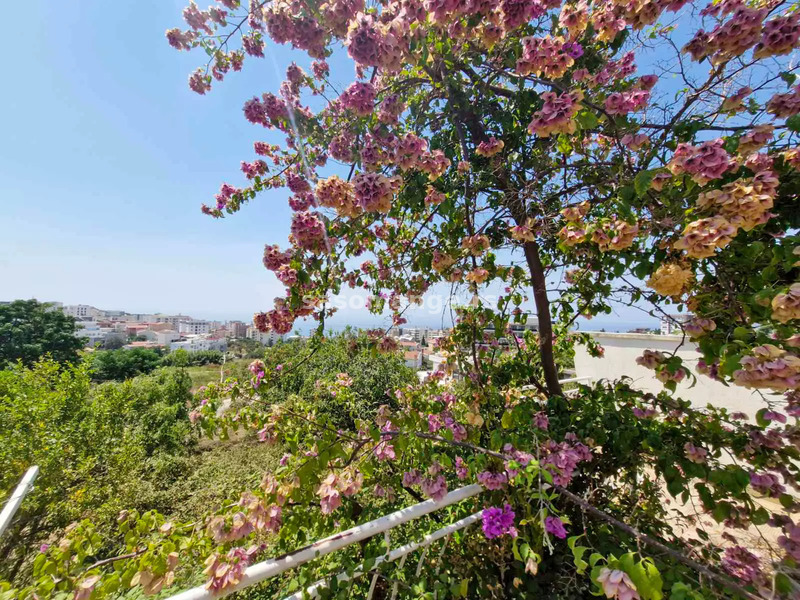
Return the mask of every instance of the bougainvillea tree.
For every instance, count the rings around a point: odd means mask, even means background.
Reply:
[[[402,325],[405,311],[434,286],[468,289],[475,301],[457,311],[451,335],[438,343],[447,365],[417,385],[390,391],[378,414],[359,415],[353,431],[331,426],[310,398],[270,404],[269,385],[303,364],[252,364],[253,380],[209,387],[200,397],[192,418],[212,436],[237,426],[252,429],[264,443],[284,443],[287,455],[261,485],[199,524],[165,523],[159,515],[122,515],[126,551],[93,567],[79,526],[38,559],[36,590],[75,590],[74,598],[98,598],[138,584],[151,594],[169,585],[180,565],[206,559],[208,588],[220,592],[238,581],[247,565],[425,498],[440,499],[455,488],[477,481],[486,492],[450,511],[453,515],[483,509],[482,524],[419,568],[414,578],[397,565],[382,565],[378,594],[428,598],[680,598],[800,596],[800,525],[797,521],[800,395],[800,252],[798,194],[800,187],[800,86],[795,86],[794,49],[800,45],[800,13],[782,1],[554,0],[274,0],[269,2],[222,0],[203,11],[193,3],[183,12],[188,28],[170,29],[167,41],[178,50],[204,49],[209,60],[188,78],[191,89],[202,95],[281,44],[299,50],[279,89],[257,89],[243,104],[243,118],[282,143],[257,141],[241,166],[244,184],[224,183],[206,213],[216,218],[234,214],[267,189],[284,188],[293,213],[288,240],[266,246],[263,263],[285,286],[287,293],[254,319],[258,329],[287,333],[300,318],[324,320],[334,311],[329,299],[349,287],[370,295],[370,308]],[[562,390],[558,357],[575,342],[602,353],[590,337],[572,331],[576,318],[610,312],[614,301],[659,314],[684,309],[695,316],[681,327],[703,354],[697,372],[675,355],[648,351],[638,359],[665,385],[660,394],[642,393],[625,381]],[[678,382],[700,376],[758,391],[748,415],[692,406],[674,395]],[[383,554],[383,539],[366,542],[271,583],[274,598]],[[348,373],[319,383],[319,393],[349,400]],[[352,78],[342,87],[331,83],[328,60],[352,64]],[[515,334],[530,302],[535,308],[538,331]],[[363,598],[370,578],[360,578],[334,594]],[[379,330],[370,333],[377,352],[395,351],[393,340]],[[481,290],[503,289],[496,302],[481,301]],[[411,537],[441,523],[418,524]]]

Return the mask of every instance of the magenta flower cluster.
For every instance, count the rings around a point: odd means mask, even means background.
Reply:
[[[477,480],[486,490],[498,490],[503,488],[508,482],[508,477],[504,472],[495,473],[488,471],[484,471],[477,474]]]
[[[549,439],[544,446],[544,457],[541,462],[542,466],[550,472],[556,485],[564,486],[569,485],[578,463],[592,460],[592,454],[588,447],[577,441],[575,434],[567,434],[564,442],[558,443]]]
[[[650,92],[646,90],[633,90],[629,91],[611,93],[605,101],[605,109],[609,114],[616,115],[621,115],[642,110],[647,106],[650,98]]]
[[[517,532],[514,526],[515,516],[514,512],[509,504],[505,504],[504,508],[494,507],[490,507],[483,510],[482,515],[482,527],[484,535],[489,539],[493,539],[507,534],[516,537]]]
[[[730,155],[723,149],[723,139],[716,139],[696,146],[686,143],[679,143],[668,166],[674,175],[688,173],[698,184],[703,185],[709,181],[719,178],[733,166]]]
[[[376,95],[376,91],[373,85],[367,82],[354,82],[342,93],[339,99],[343,106],[360,116],[366,116],[372,113]]]
[[[559,517],[549,516],[545,518],[545,531],[560,539],[565,539],[567,535],[567,532],[562,521]]]
[[[757,556],[745,548],[738,546],[734,546],[725,550],[722,560],[722,566],[725,571],[746,583],[751,583],[757,579],[761,571],[759,560]]]

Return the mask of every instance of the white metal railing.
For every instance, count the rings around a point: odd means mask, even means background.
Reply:
[[[429,500],[413,505],[321,540],[282,557],[267,560],[248,567],[239,583],[215,594],[201,586],[176,594],[166,600],[208,600],[225,596],[273,577],[305,563],[381,533],[386,537],[386,554],[377,558],[369,570],[356,569],[352,574],[342,572],[335,576],[340,584],[373,571],[382,564],[400,559],[400,566],[404,564],[408,555],[417,550],[424,549],[416,570],[419,575],[427,547],[433,543],[473,524],[481,518],[481,511],[477,512],[426,535],[421,539],[391,550],[389,533],[391,529],[445,507],[482,493],[483,488],[476,483],[450,492],[440,501]],[[306,594],[312,598],[319,597],[321,590],[328,586],[327,580],[319,580],[307,588],[288,596],[282,600],[302,600]],[[587,382],[592,383],[594,378],[585,376],[559,380],[560,384]],[[366,600],[371,598],[376,585],[378,572],[373,577]],[[396,584],[390,597],[394,599],[397,595]],[[523,386],[523,390],[534,389],[535,386]]]
[[[590,376],[584,376],[580,377],[574,377],[562,379],[559,380],[559,384],[578,383],[584,382],[588,384],[592,384],[594,382],[594,378]],[[525,385],[520,388],[521,390],[526,391],[537,389],[537,387],[533,385]]]
[[[25,497],[31,489],[35,480],[39,473],[39,466],[33,466],[29,468],[16,488],[9,498],[6,504],[0,513],[0,538],[4,534],[7,529]]]
[[[559,384],[576,383],[585,382],[591,384],[594,380],[594,378],[590,376],[585,376],[581,377],[575,377],[559,380]]]
[[[404,558],[409,554],[421,548],[425,548],[436,541],[451,535],[455,532],[475,523],[481,518],[482,511],[479,511],[425,536],[419,541],[406,544],[388,552],[384,555],[377,558],[370,570],[375,570],[382,564],[386,562],[392,562],[398,559]],[[328,586],[327,580],[319,580],[304,591],[300,591],[283,599],[284,600],[303,600],[305,593],[314,598],[319,597],[320,590]],[[343,583],[362,575],[366,572],[358,568],[352,575],[341,573],[337,576],[338,583]],[[373,578],[367,598],[368,600],[372,597],[377,579],[377,573]],[[421,568],[423,556],[418,564],[417,573],[418,578]],[[396,592],[392,595],[396,596]]]
[[[202,585],[172,596],[168,600],[207,600],[225,596],[280,574],[289,569],[297,567],[310,561],[371,537],[440,509],[481,493],[484,489],[476,483],[450,492],[440,501],[428,500],[405,508],[313,543],[292,553],[255,564],[247,568],[239,583],[218,593],[213,593]]]

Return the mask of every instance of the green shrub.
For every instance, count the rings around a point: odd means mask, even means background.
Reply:
[[[0,503],[12,491],[26,470],[33,465],[40,466],[40,475],[19,511],[12,528],[0,542],[0,574],[11,579],[19,573],[36,542],[79,518],[90,518],[102,529],[113,523],[119,510],[132,503],[125,493],[133,480],[146,474],[156,457],[167,455],[185,455],[194,444],[187,414],[187,406],[191,398],[189,376],[183,371],[170,369],[124,382],[91,386],[90,367],[87,363],[72,367],[63,367],[51,360],[43,360],[28,368],[20,366],[0,372],[0,480]]]
[[[92,367],[92,380],[97,381],[108,381],[113,380],[122,381],[141,374],[149,374],[161,364],[161,352],[157,350],[144,348],[134,348],[132,349],[102,350],[95,351],[89,360]]]
[[[299,368],[281,376],[269,393],[270,399],[276,401],[297,394],[305,398],[316,398],[317,409],[325,413],[340,427],[352,427],[356,418],[369,419],[381,404],[395,405],[395,397],[387,392],[416,381],[415,371],[405,366],[403,358],[398,354],[394,355],[380,354],[369,346],[366,336],[349,329],[341,333],[328,337]],[[265,362],[268,370],[295,359],[299,354],[313,352],[303,341],[291,341],[266,350]],[[353,381],[351,388],[356,399],[353,403],[344,404],[336,397],[318,388],[317,381],[331,381],[340,372],[349,374]]]
[[[223,362],[223,352],[214,350],[190,352],[181,348],[163,357],[161,363],[164,366],[176,366],[180,367],[193,366],[202,366],[212,364],[219,364]]]

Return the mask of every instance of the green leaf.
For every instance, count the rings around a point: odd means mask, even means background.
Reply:
[[[677,497],[684,489],[682,480],[678,478],[668,481],[667,487],[668,491],[673,497]]]
[[[785,72],[781,72],[780,75],[781,79],[786,82],[787,85],[791,87],[797,79],[797,75],[793,73]]]
[[[786,124],[787,128],[794,132],[800,132],[800,115],[793,115],[786,120]]]
[[[637,174],[634,179],[634,189],[638,197],[639,196],[643,196],[650,187],[653,180],[657,172],[656,170],[645,170],[647,171],[642,171]]]
[[[560,134],[557,139],[557,147],[558,151],[564,154],[571,154],[573,150],[571,142],[569,137],[564,134]]]
[[[596,128],[599,124],[599,120],[593,112],[589,110],[581,110],[576,116],[576,120],[582,129],[592,129]]]
[[[751,513],[751,520],[754,525],[758,526],[766,524],[769,520],[769,513],[764,507],[760,507]]]
[[[622,201],[628,203],[635,197],[635,188],[631,186],[625,186],[619,189],[619,195]]]
[[[745,341],[748,340],[751,334],[751,330],[744,327],[739,326],[734,328],[733,335],[734,339]]]
[[[730,503],[726,502],[718,502],[712,511],[712,515],[717,522],[721,522],[727,519],[730,515],[731,511],[731,507]]]
[[[574,561],[578,574],[583,574],[589,565],[582,557],[588,549],[588,547],[581,546],[577,546],[572,549]]]
[[[519,551],[520,555],[523,559],[527,559],[531,552],[531,549],[528,543],[523,542],[520,546]]]

